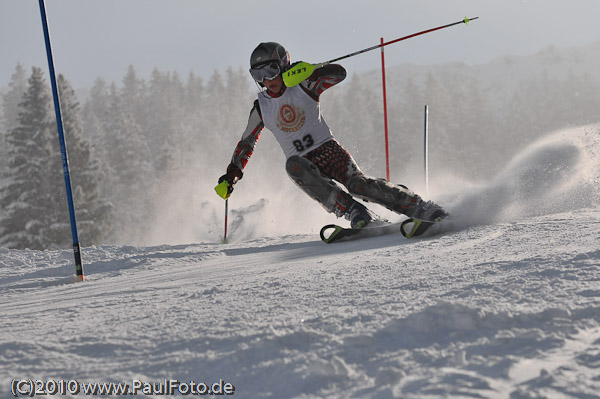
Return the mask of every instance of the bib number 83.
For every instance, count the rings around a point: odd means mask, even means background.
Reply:
[[[302,138],[302,140],[297,140],[293,141],[294,147],[295,145],[297,152],[301,152],[313,146],[314,142],[313,137],[309,134]]]

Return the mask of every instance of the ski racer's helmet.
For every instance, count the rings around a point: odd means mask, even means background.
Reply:
[[[275,42],[265,42],[259,44],[252,53],[250,59],[250,73],[255,81],[260,84],[266,79],[270,80],[274,79],[289,68],[290,64],[290,55],[283,46]]]

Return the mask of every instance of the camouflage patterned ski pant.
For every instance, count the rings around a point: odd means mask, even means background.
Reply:
[[[342,217],[354,200],[353,195],[368,202],[377,203],[393,211],[412,217],[416,215],[422,202],[421,198],[404,186],[390,184],[385,179],[368,177],[363,173],[349,153],[336,140],[332,140],[303,156],[291,156],[286,163],[286,170],[291,179],[305,192],[323,206],[329,212]],[[344,191],[335,181],[346,187],[348,192]]]

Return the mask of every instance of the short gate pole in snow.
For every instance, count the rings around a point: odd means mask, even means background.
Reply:
[[[429,184],[428,151],[429,143],[428,145],[429,133],[428,119],[429,113],[429,109],[428,105],[425,105],[424,112],[424,171],[425,189],[427,194],[429,189]]]
[[[76,270],[76,276],[80,281],[84,281],[84,275],[79,242],[77,232],[75,213],[70,178],[69,166],[65,139],[64,137],[63,124],[59,96],[53,59],[51,45],[44,0],[39,0],[39,4],[44,34],[47,55],[50,73],[50,77],[53,95],[58,133],[62,158],[63,169],[68,205],[73,242],[73,246]]]

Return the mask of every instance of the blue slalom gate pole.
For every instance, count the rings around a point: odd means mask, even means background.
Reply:
[[[70,177],[69,167],[66,144],[65,142],[63,124],[60,102],[52,53],[51,44],[44,0],[39,0],[40,10],[44,34],[47,55],[49,67],[51,84],[52,88],[58,133],[62,158],[63,169],[68,205],[73,242],[73,246],[77,278],[82,281],[84,280],[84,275],[79,242],[78,238],[74,205]]]

